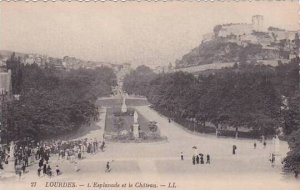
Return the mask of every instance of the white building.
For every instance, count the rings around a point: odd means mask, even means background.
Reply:
[[[8,70],[8,72],[0,72],[0,93],[6,93],[10,94],[12,89],[10,88],[12,88],[11,79],[11,70]]]
[[[264,31],[264,19],[262,15],[254,15],[252,18],[252,23],[253,29],[254,31],[258,31],[259,32]]]
[[[242,23],[239,23],[235,24],[224,24],[220,30],[218,34],[218,37],[226,37],[232,35],[240,36],[241,35],[250,35],[253,31],[253,25],[251,24]]]

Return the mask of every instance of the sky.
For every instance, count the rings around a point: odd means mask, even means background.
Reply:
[[[130,63],[134,66],[144,64],[152,67],[173,63],[194,48],[200,45],[203,34],[211,32],[215,25],[229,23],[251,23],[251,17],[257,14],[264,15],[264,26],[273,26],[291,30],[299,30],[299,5],[297,1],[268,1],[236,2],[229,2],[113,2],[6,2],[0,2],[0,49],[19,52],[44,54],[55,57],[72,56],[86,60],[110,62],[115,63]]]

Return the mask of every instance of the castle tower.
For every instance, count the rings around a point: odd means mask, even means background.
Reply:
[[[252,23],[254,32],[255,31],[263,31],[264,24],[263,26],[264,19],[262,15],[254,15],[252,18]]]

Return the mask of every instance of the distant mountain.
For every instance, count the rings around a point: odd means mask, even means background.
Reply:
[[[9,58],[12,54],[14,51],[6,50],[0,50],[0,57],[1,59],[5,58]],[[15,54],[18,58],[18,56],[22,57],[26,55],[25,53],[15,52]]]

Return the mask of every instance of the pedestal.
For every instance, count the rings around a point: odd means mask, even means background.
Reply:
[[[134,125],[133,123],[133,134],[134,138],[137,138],[135,139],[139,138],[139,124],[135,123]]]
[[[121,109],[122,113],[126,113],[127,112],[127,108],[126,104],[122,104],[122,105]]]
[[[123,99],[121,109],[122,113],[126,113],[127,112],[127,108],[124,96]]]

